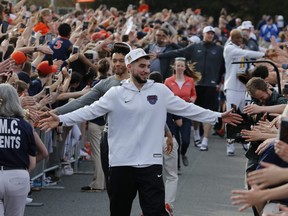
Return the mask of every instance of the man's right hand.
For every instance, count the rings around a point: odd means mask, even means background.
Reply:
[[[45,132],[47,132],[54,128],[58,127],[60,122],[60,120],[58,116],[51,112],[46,113],[50,115],[50,117],[44,118],[39,121],[39,126],[41,130],[45,130]]]

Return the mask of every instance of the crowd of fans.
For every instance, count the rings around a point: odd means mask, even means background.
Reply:
[[[202,15],[200,9],[194,10],[190,8],[177,13],[165,8],[161,11],[153,14],[149,12],[149,6],[142,0],[136,5],[128,5],[126,12],[102,4],[95,10],[89,8],[83,9],[76,3],[75,10],[64,15],[57,14],[53,7],[40,9],[23,0],[14,5],[5,0],[0,3],[0,82],[10,84],[16,88],[22,106],[25,111],[25,117],[36,129],[38,120],[45,112],[63,105],[68,101],[86,94],[96,84],[119,70],[116,62],[111,62],[110,56],[116,42],[125,42],[131,49],[142,48],[153,56],[151,63],[151,71],[160,71],[165,83],[176,95],[174,85],[183,85],[185,79],[183,72],[176,67],[191,67],[191,73],[189,81],[192,86],[186,100],[193,103],[199,98],[198,91],[206,89],[205,72],[199,65],[209,65],[209,57],[202,63],[187,52],[198,52],[196,45],[205,43],[216,44],[223,54],[223,48],[231,43],[236,44],[239,49],[259,52],[258,60],[271,61],[276,67],[268,63],[241,63],[241,74],[231,74],[240,80],[247,93],[246,105],[238,108],[249,115],[257,115],[254,126],[241,132],[242,136],[249,148],[247,172],[247,183],[249,190],[233,190],[232,200],[234,204],[244,204],[242,210],[254,205],[254,214],[288,215],[287,207],[279,206],[273,203],[287,204],[287,179],[288,145],[283,141],[278,140],[279,126],[283,116],[288,115],[287,111],[283,113],[288,93],[286,63],[288,63],[288,29],[283,15],[264,15],[258,23],[230,14],[223,8],[217,21],[211,16]],[[216,110],[223,110],[226,90],[224,85],[229,67],[223,65],[216,73],[220,75],[212,86],[215,91],[215,98]],[[50,133],[50,143],[43,143],[38,134],[34,132],[37,149],[37,161],[47,158],[52,152],[55,137]],[[199,130],[194,135],[195,146],[204,151],[208,151],[208,135],[201,144]],[[231,61],[255,61],[254,56],[242,54]],[[188,166],[188,160],[185,155],[189,141],[181,151],[184,166]],[[187,134],[187,126],[190,138],[191,120],[183,131],[179,130],[182,140]],[[66,163],[68,159],[63,150],[63,156],[58,160]],[[60,125],[56,130],[58,135],[64,133]],[[223,127],[215,131],[223,136]],[[224,57],[226,64],[232,53]],[[211,40],[206,38],[205,34],[210,34]],[[184,143],[178,138],[179,146]],[[240,33],[240,43],[236,42]],[[229,150],[229,156],[235,154]],[[213,48],[208,51],[213,55]],[[105,119],[100,129],[103,130]],[[101,191],[106,188],[102,184]],[[180,160],[178,166],[180,175]],[[62,138],[57,136],[58,142]],[[214,67],[207,70],[213,71]]]

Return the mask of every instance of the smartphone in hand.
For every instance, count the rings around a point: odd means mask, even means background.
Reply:
[[[49,56],[47,53],[47,57],[48,63],[49,65],[53,65],[53,55],[49,54]]]
[[[46,44],[45,43],[45,36],[40,36],[39,40],[39,44],[42,45]]]
[[[285,116],[281,117],[281,119],[279,131],[279,140],[280,140],[288,144],[288,117],[283,117]]]
[[[50,95],[50,87],[45,87],[45,95]]]
[[[75,46],[75,44],[72,49],[72,54],[74,54],[79,52],[79,46]]]
[[[8,29],[9,25],[10,24],[6,21],[2,21],[2,33],[6,33]]]
[[[45,36],[45,41],[49,43],[53,42],[52,41],[52,33],[47,33]]]
[[[86,30],[87,28],[88,30],[88,24],[90,23],[86,22],[83,22],[82,31]]]

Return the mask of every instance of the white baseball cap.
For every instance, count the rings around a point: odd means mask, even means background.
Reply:
[[[96,60],[98,57],[98,53],[96,51],[92,50],[87,50],[84,54],[85,57],[92,60]]]
[[[285,18],[281,15],[278,15],[277,20],[279,20],[283,21],[284,19]]]
[[[193,43],[200,43],[201,41],[201,39],[197,36],[194,35],[190,37],[189,36],[188,40]]]
[[[132,50],[125,56],[125,65],[128,66],[126,65],[130,64],[140,58],[145,57],[150,57],[150,55],[146,53],[143,49],[139,48]]]
[[[211,26],[207,26],[203,29],[203,33],[206,33],[212,31],[214,33],[215,33],[215,29]]]
[[[255,26],[253,26],[251,21],[247,20],[248,21],[243,21],[241,25],[243,27],[247,29],[253,28]]]

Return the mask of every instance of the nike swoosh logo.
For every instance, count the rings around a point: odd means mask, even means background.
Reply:
[[[156,176],[158,177],[159,178],[163,175],[161,174]]]
[[[132,100],[127,100],[129,101],[123,101],[126,103],[130,102]]]

